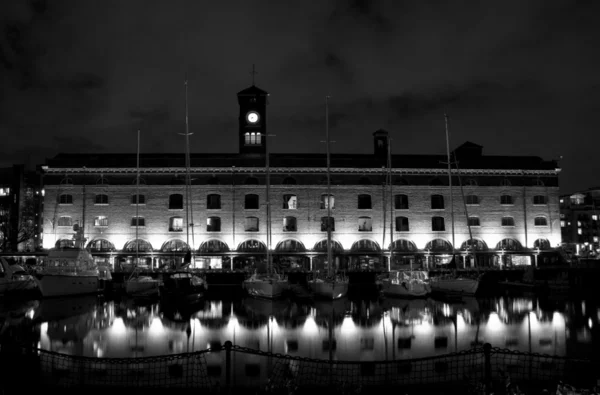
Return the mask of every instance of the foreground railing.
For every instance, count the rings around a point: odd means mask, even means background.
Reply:
[[[458,388],[474,393],[491,393],[496,388],[505,388],[509,381],[524,388],[554,388],[562,380],[579,387],[592,388],[600,376],[595,369],[594,361],[512,351],[493,347],[488,343],[482,347],[444,355],[416,359],[373,361],[340,361],[315,359],[270,353],[238,346],[226,341],[222,346],[192,353],[138,358],[94,358],[68,355],[17,345],[4,344],[0,350],[1,373],[3,390],[18,389],[28,390],[41,387],[57,387],[77,389],[92,388],[108,391],[139,389],[145,390],[171,388],[195,390],[201,389],[219,392],[244,388],[260,389],[268,393],[298,393],[326,387],[336,392],[355,393],[360,389],[381,387]]]

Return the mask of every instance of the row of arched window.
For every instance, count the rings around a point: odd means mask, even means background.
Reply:
[[[214,239],[203,242],[197,252],[210,253],[231,252],[229,247],[224,241]],[[287,239],[278,243],[275,249],[276,252],[306,252],[307,250],[302,242],[292,239]],[[367,239],[355,241],[350,248],[350,252],[381,252],[381,248],[377,242]],[[264,243],[255,239],[250,239],[238,244],[237,252],[253,253],[251,252],[266,253],[266,247]],[[148,241],[141,239],[135,239],[126,243],[123,248],[123,252],[151,252],[155,251]],[[184,252],[190,250],[189,245],[182,240],[175,239],[164,242],[159,252]],[[96,239],[88,243],[87,248],[93,252],[116,252],[114,245],[106,239]],[[443,239],[434,239],[426,244],[424,251],[439,252],[445,252],[452,251],[452,244]],[[398,252],[418,252],[416,245],[410,239],[397,239],[389,247]],[[524,249],[519,241],[511,238],[505,238],[496,244],[495,250],[518,251]],[[461,244],[460,251],[472,250],[483,251],[489,250],[487,244],[482,239],[470,239]],[[534,241],[533,248],[544,250],[552,248],[548,239],[541,238]],[[321,240],[314,245],[312,252],[327,252],[327,240]],[[73,240],[67,239],[61,239],[56,242],[56,248],[64,248],[73,247]],[[339,242],[331,240],[332,251],[336,253],[343,253],[344,249]]]
[[[184,209],[184,201],[183,194],[169,194],[168,209]],[[396,194],[394,197],[394,208],[397,210],[409,210],[409,197],[405,194]],[[257,209],[260,207],[259,202],[259,195],[250,193],[244,195],[244,209]],[[282,209],[298,209],[298,197],[294,194],[283,194]],[[357,198],[357,209],[372,209],[372,200],[370,194],[359,194]],[[206,199],[207,209],[221,209],[221,195],[217,194],[209,194]],[[439,194],[430,195],[431,209],[445,209],[444,196]],[[335,195],[321,194],[320,209],[327,209],[329,204],[333,210],[335,207]],[[470,194],[465,196],[465,203],[468,205],[479,205],[481,200],[478,195]],[[96,194],[95,199],[95,205],[109,205],[109,197],[105,194]],[[547,205],[547,197],[544,195],[533,195],[532,199],[533,205]],[[500,205],[514,205],[514,200],[512,195],[500,195]],[[61,194],[59,197],[59,204],[73,204],[73,195],[67,194]],[[131,204],[146,204],[146,199],[145,195],[136,195],[131,196]]]

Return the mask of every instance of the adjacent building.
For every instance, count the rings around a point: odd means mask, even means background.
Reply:
[[[88,245],[98,259],[104,259],[118,267],[136,262],[156,268],[182,260],[189,249],[193,252],[193,266],[204,268],[249,269],[265,261],[267,248],[272,254],[274,266],[280,270],[319,270],[324,268],[327,254],[327,232],[330,228],[335,267],[352,270],[391,270],[410,265],[426,266],[451,264],[453,253],[458,257],[452,264],[490,266],[538,264],[555,259],[551,254],[561,241],[557,163],[532,156],[484,156],[482,146],[468,142],[454,149],[450,183],[446,155],[389,154],[389,133],[380,129],[372,134],[373,153],[369,154],[331,154],[329,168],[325,153],[294,154],[269,153],[267,121],[268,93],[253,85],[237,94],[239,109],[238,152],[225,154],[190,153],[188,167],[184,154],[142,154],[137,167],[136,154],[60,154],[43,164],[45,194],[43,240],[44,249],[71,245],[74,225],[83,226]]]
[[[600,244],[599,240],[600,236],[600,188],[591,188],[585,191],[579,192],[569,195],[560,195],[560,202],[561,234],[565,249],[581,257],[596,257],[600,252]]]

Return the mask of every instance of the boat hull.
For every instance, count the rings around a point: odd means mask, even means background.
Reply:
[[[434,292],[445,293],[458,294],[471,295],[475,295],[478,289],[479,285],[479,280],[474,279],[462,278],[456,278],[452,279],[436,279],[431,282],[431,290]]]
[[[157,296],[159,295],[159,284],[158,280],[152,279],[133,279],[125,281],[125,291],[128,295],[133,296],[142,296],[146,297]]]
[[[99,280],[98,275],[78,275],[56,274],[43,274],[36,277],[36,282],[43,297],[48,297],[74,295],[98,293],[99,287]]]
[[[30,279],[28,280],[14,280],[0,281],[0,296],[5,296],[26,292],[34,291],[38,287],[34,279]]]
[[[344,281],[335,282],[323,281],[318,280],[309,282],[309,286],[311,290],[316,297],[324,299],[333,300],[345,297],[348,291],[348,282]]]
[[[385,296],[398,297],[414,298],[425,297],[431,293],[431,287],[426,283],[414,283],[406,282],[396,283],[390,280],[382,280],[382,290]]]
[[[270,299],[280,298],[288,288],[288,284],[286,280],[266,279],[251,279],[244,281],[244,287],[249,295],[251,296]]]

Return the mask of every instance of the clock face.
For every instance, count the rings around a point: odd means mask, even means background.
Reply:
[[[247,121],[252,124],[254,124],[258,122],[259,120],[259,115],[257,112],[251,111],[246,116]]]

